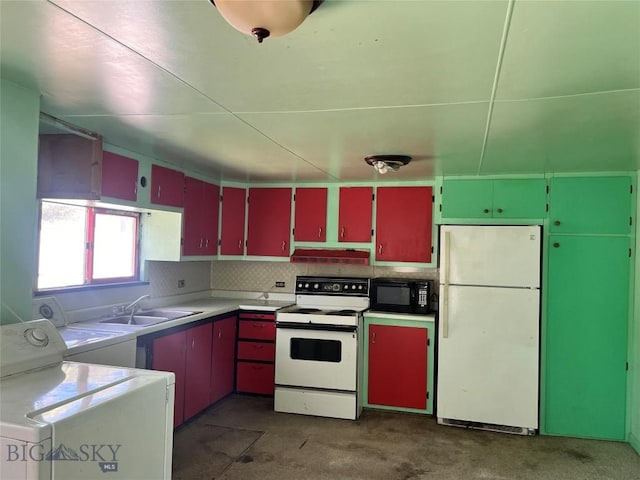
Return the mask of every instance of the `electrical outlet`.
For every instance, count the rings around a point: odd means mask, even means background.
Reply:
[[[178,280],[178,288],[184,288],[185,286],[185,280],[181,279],[183,280]]]
[[[275,281],[275,286],[279,288],[284,288],[285,286],[285,282],[283,281],[277,281],[276,283]]]

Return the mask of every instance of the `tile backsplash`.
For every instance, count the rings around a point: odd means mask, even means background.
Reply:
[[[149,285],[149,293],[154,297],[161,297],[186,294],[196,292],[209,290],[211,283],[211,261],[170,262],[150,261],[147,266]],[[180,287],[180,282],[184,282],[184,286]]]
[[[351,276],[376,277],[399,277],[429,279],[438,279],[438,269],[406,267],[390,267],[368,266],[300,264],[285,262],[257,261],[239,261],[225,260],[211,262],[211,289],[217,290],[250,291],[284,293],[294,293],[295,276],[302,275]],[[276,288],[275,284],[280,281],[285,281],[285,288]]]

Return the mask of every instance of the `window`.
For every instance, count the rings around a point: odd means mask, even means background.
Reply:
[[[138,279],[138,246],[139,214],[133,212],[112,210],[42,201],[41,209],[37,286],[38,290],[64,287],[134,281]]]

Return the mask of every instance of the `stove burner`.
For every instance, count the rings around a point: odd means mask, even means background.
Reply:
[[[292,313],[309,314],[314,313],[322,311],[321,310],[317,308],[295,308],[297,309],[290,310],[286,313]]]
[[[334,311],[330,311],[326,313],[326,315],[330,315],[347,316],[351,316],[357,313],[355,310],[348,309],[344,309],[342,310]]]

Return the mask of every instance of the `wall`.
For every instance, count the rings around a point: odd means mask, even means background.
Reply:
[[[216,290],[234,290],[258,292],[293,293],[296,275],[323,275],[377,277],[400,277],[437,279],[438,275],[437,269],[402,267],[385,267],[363,266],[333,265],[329,266],[283,262],[249,261],[237,261],[226,260],[212,262],[211,279],[211,289]],[[275,287],[275,281],[285,281],[285,288],[279,288]]]
[[[31,299],[35,266],[36,224],[37,213],[36,194],[37,162],[40,98],[38,93],[24,88],[0,78],[0,235],[0,324],[18,322],[17,316],[23,319],[29,319],[31,315]]]
[[[631,330],[630,370],[631,380],[630,384],[631,390],[629,397],[630,407],[628,410],[630,413],[630,424],[629,441],[636,451],[640,454],[640,256],[638,251],[640,234],[640,222],[636,222],[636,241],[635,256],[636,260],[635,269],[635,285],[634,312]],[[640,195],[637,195],[637,212],[640,212]],[[639,179],[640,181],[640,172],[638,172]]]

